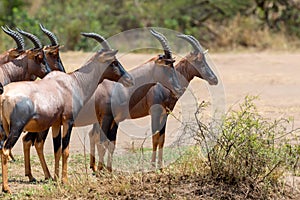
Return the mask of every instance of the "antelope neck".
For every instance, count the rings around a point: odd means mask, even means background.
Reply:
[[[27,61],[28,57],[24,55],[25,56],[21,56],[13,61],[1,65],[0,70],[0,82],[4,85],[6,85],[12,82],[21,81],[26,79],[26,73],[28,69],[28,63]]]
[[[82,99],[84,103],[86,103],[95,91],[104,72],[106,67],[109,67],[107,63],[101,63],[92,59],[92,60],[88,61],[85,65],[80,68],[72,73],[71,75],[74,79],[74,83],[77,87],[78,94],[82,94]]]
[[[175,67],[176,71],[180,73],[181,75],[177,76],[179,77],[180,85],[184,88],[188,87],[188,86],[190,82],[197,74],[197,69],[196,71],[195,66],[193,66],[191,62],[190,62],[185,58],[183,58]]]
[[[153,75],[156,63],[154,62],[150,61],[152,62],[148,62],[143,65],[130,70],[129,74],[133,77],[134,83],[135,83],[133,87],[130,87],[131,90],[135,90],[135,89],[140,87],[146,84],[150,87],[156,84],[157,80],[156,82],[154,78],[153,79]],[[162,75],[163,77],[163,74]]]
[[[9,60],[8,61],[9,57],[9,53],[8,52],[4,52],[6,53],[0,54],[0,65],[7,63]]]

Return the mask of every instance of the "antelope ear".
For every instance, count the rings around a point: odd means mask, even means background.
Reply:
[[[49,51],[49,52],[53,54],[58,54],[59,50],[59,47],[56,48],[52,49]]]
[[[39,53],[38,55],[39,59],[43,59],[43,57],[44,57],[42,53]]]
[[[165,62],[165,60],[163,59],[156,59],[155,62],[155,64],[160,65],[166,65]]]
[[[22,53],[16,49],[13,49],[9,51],[9,56],[15,58],[21,55]]]
[[[31,53],[33,53],[34,57],[38,57],[39,59],[43,59],[43,55],[44,57],[42,50],[35,50]]]
[[[111,57],[115,56],[118,52],[118,50],[113,50],[105,52],[105,56],[111,56]]]
[[[107,60],[115,59],[114,58],[116,54],[117,54],[118,50],[111,50],[109,51],[105,51],[103,55],[104,55],[104,59]]]

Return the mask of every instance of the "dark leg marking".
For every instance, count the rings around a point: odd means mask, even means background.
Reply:
[[[73,121],[70,121],[68,124],[68,129],[66,134],[64,138],[63,136],[62,143],[62,151],[64,151],[68,146],[70,142],[71,133],[73,126]]]
[[[59,148],[60,150],[61,144],[61,128],[59,131],[59,135],[58,133],[57,137],[53,138],[54,153],[58,152]]]
[[[111,128],[108,133],[107,137],[109,141],[116,141],[118,126],[118,124],[114,121],[113,120],[113,124]]]

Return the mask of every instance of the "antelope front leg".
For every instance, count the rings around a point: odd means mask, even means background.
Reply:
[[[1,156],[2,172],[2,191],[6,193],[11,193],[11,191],[8,184],[8,165],[9,153],[10,152],[1,150]]]
[[[113,120],[112,126],[109,132],[108,133],[107,137],[108,139],[108,153],[107,166],[107,170],[110,172],[112,172],[112,168],[113,154],[115,149],[116,141],[117,132],[118,128],[118,124],[114,121]]]
[[[101,171],[103,169],[104,165],[104,156],[106,152],[105,143],[106,142],[99,142],[98,140],[97,145],[97,149],[99,158],[98,165],[98,171]]]
[[[99,157],[98,170],[102,170],[104,165],[104,156],[106,152],[106,148],[107,148],[109,144],[108,144],[109,142],[107,137],[113,124],[113,116],[107,116],[105,114],[101,120],[98,117],[98,121],[101,121],[101,123],[99,123],[100,127],[99,126],[100,135],[99,139],[97,142],[98,153]]]
[[[112,172],[112,165],[113,155],[115,148],[116,141],[108,141],[108,151],[107,166],[107,170],[110,172]]]
[[[152,157],[151,162],[153,167],[156,167],[156,155],[157,149],[159,142],[160,134],[160,130],[162,130],[164,125],[162,122],[163,122],[164,114],[164,108],[159,104],[154,104],[150,109],[151,119],[152,137]]]
[[[96,130],[94,129],[94,125],[92,129],[91,129],[89,133],[90,145],[90,167],[94,173],[95,171],[96,173],[97,168],[96,170],[95,157],[95,149],[96,141],[98,141],[97,138],[97,133],[99,136],[100,134],[100,133],[98,134]]]
[[[58,125],[52,126],[52,135],[53,139],[54,153],[55,162],[54,171],[54,180],[58,180],[59,176],[59,163],[62,152],[61,147],[61,133],[60,124]]]
[[[165,138],[165,133],[160,133],[159,135],[159,139],[158,143],[159,147],[158,156],[158,168],[161,169],[164,167],[163,160],[163,150]]]
[[[64,123],[63,128],[62,146],[62,181],[63,183],[67,183],[68,182],[67,163],[68,165],[67,161],[69,156],[69,145],[70,141],[71,133],[73,126],[73,120],[71,121],[66,122],[68,123]]]
[[[166,114],[162,116],[160,123],[162,124],[162,128],[159,133],[158,146],[159,144],[158,159],[158,168],[162,170],[163,166],[163,150],[165,138],[166,123],[167,119],[167,115]]]
[[[156,133],[152,135],[152,156],[151,161],[152,167],[156,168],[156,154],[158,145],[159,137],[159,132],[156,132]]]

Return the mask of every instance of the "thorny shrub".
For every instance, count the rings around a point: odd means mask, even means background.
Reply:
[[[201,112],[205,107],[205,103],[201,103],[195,115],[198,128],[193,130],[195,138],[201,146],[202,153],[205,157],[205,161],[209,169],[209,175],[215,180],[234,185],[242,183],[248,185],[250,190],[259,186],[259,188],[267,188],[271,189],[280,185],[283,175],[289,172],[295,174],[299,174],[299,163],[300,147],[297,136],[298,129],[294,129],[292,120],[286,119],[276,119],[272,121],[263,117],[256,108],[254,101],[257,97],[251,96],[246,96],[244,102],[239,105],[239,109],[235,110],[230,110],[221,121],[217,130],[218,134],[216,134],[216,128],[213,129],[201,122]]]

